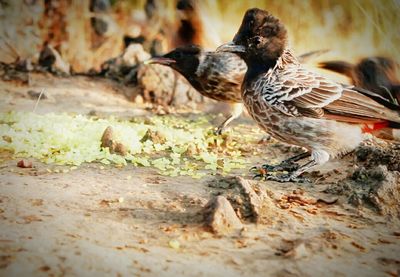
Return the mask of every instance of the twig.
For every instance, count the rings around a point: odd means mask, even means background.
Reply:
[[[42,89],[35,104],[33,111],[34,114],[36,110],[40,100],[44,92],[44,89]]]
[[[178,83],[178,74],[175,70],[173,71],[174,75],[174,80],[173,85],[171,98],[168,102],[168,106],[172,105],[175,99],[174,100],[176,92]]]

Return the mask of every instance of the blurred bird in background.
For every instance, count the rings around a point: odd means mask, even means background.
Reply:
[[[400,104],[400,82],[397,78],[398,65],[392,59],[385,57],[370,57],[363,59],[356,64],[352,64],[348,62],[336,60],[337,61],[327,61],[319,63],[319,67],[345,75],[350,79],[353,85],[375,92],[393,103]]]

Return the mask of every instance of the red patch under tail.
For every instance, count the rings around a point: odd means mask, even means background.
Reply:
[[[366,124],[365,123],[362,129],[362,132],[365,133],[371,133],[378,130],[385,128],[388,128],[390,124],[389,123],[388,121],[380,121],[382,122],[378,122]]]

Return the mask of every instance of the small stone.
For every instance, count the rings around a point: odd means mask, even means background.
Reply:
[[[236,178],[237,182],[243,192],[244,195],[248,198],[252,215],[255,221],[258,221],[260,214],[259,210],[262,205],[262,198],[258,195],[256,193],[248,181],[243,178],[239,176],[237,177]]]
[[[123,156],[127,155],[128,151],[127,147],[121,143],[114,140],[113,135],[113,130],[111,126],[108,126],[105,130],[102,136],[101,141],[101,147],[108,148],[109,148],[110,153],[115,153],[120,155]]]
[[[304,242],[300,242],[302,243],[297,244],[289,251],[283,256],[288,257],[290,257],[296,260],[297,260],[308,257],[310,254]]]
[[[239,232],[243,227],[243,225],[237,216],[233,208],[228,200],[223,196],[217,196],[209,201],[205,208],[205,222],[206,226],[210,227],[213,232],[220,235],[225,235],[230,234],[234,232]]]
[[[121,143],[117,142],[115,145],[114,150],[114,152],[122,156],[126,156],[128,151],[126,147],[126,146]]]
[[[175,240],[177,239],[173,239],[169,241],[168,245],[172,248],[176,250],[178,250],[180,247],[180,245],[179,241]]]
[[[111,126],[108,126],[105,130],[102,136],[101,141],[101,147],[107,147],[111,148],[112,147],[113,135],[113,130]]]
[[[148,140],[151,140],[153,143],[158,144],[163,144],[166,142],[166,138],[159,132],[157,131],[153,131],[150,129],[149,128],[141,140],[142,143]]]
[[[9,142],[7,143],[12,143],[12,138],[10,136],[4,135],[2,137],[4,141]]]
[[[27,160],[23,160],[25,159],[21,160],[17,163],[17,165],[18,167],[23,168],[32,168],[32,162]]]
[[[41,92],[40,91],[28,90],[27,94],[33,99],[35,100],[39,98],[39,95],[41,100],[44,100],[48,98],[46,94],[44,93],[43,92],[41,96],[40,97]]]

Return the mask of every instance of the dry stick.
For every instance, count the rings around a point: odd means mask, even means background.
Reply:
[[[35,104],[33,111],[34,114],[36,110],[40,100],[44,92],[44,89],[42,89]]]
[[[175,70],[173,71],[174,75],[174,79],[172,93],[171,98],[168,102],[168,104],[169,106],[173,104],[177,88],[178,80],[178,74]]]

